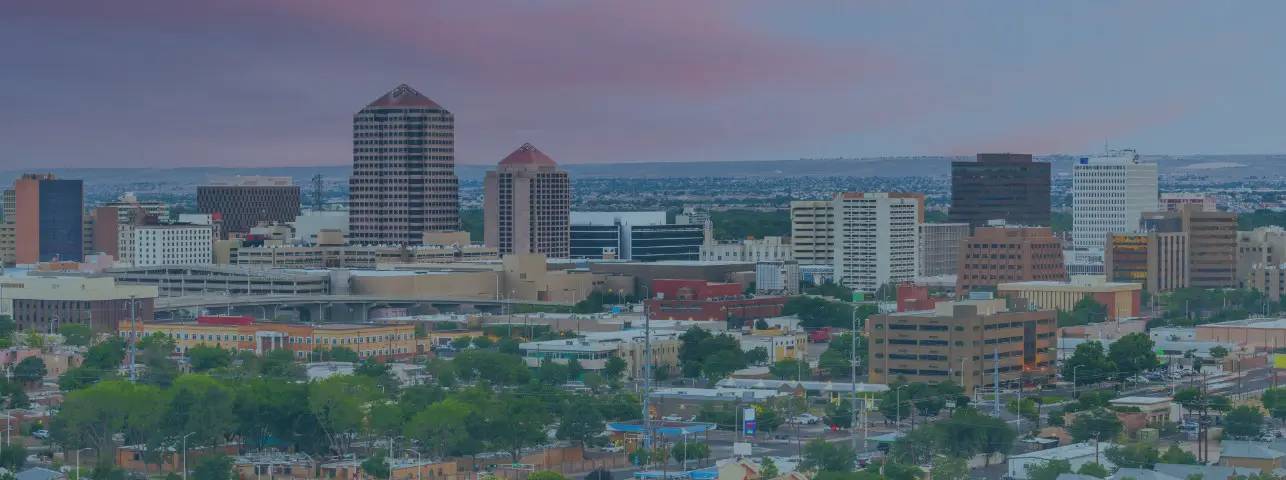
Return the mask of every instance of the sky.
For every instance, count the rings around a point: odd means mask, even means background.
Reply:
[[[1145,154],[1286,153],[1281,117],[1286,108],[1286,62],[1281,62],[1286,4],[1280,0],[1090,0],[1064,3],[1023,0],[538,0],[0,0],[0,170],[29,168],[343,165],[351,163],[351,123],[354,112],[398,85],[406,82],[456,115],[457,164],[493,164],[527,141],[562,163],[733,161],[829,157],[969,155],[982,151],[1084,154],[1112,148],[1134,148]]]

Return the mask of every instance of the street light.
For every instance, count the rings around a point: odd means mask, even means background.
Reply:
[[[75,451],[76,457],[76,473],[77,479],[84,478],[81,476],[80,461],[80,452],[82,451],[91,449],[91,447],[87,447]]]
[[[897,388],[895,392],[896,396],[896,427],[899,432],[901,431],[900,418],[901,405],[900,398],[900,390],[910,385],[902,385]],[[997,401],[999,401],[998,392],[997,394]]]
[[[404,451],[415,453],[417,457],[417,480],[422,480],[422,470],[424,466],[422,463],[421,454],[417,451],[411,449],[407,449]]]
[[[191,433],[184,435],[181,442],[182,456],[183,480],[187,480],[188,469],[186,467],[186,456],[187,458],[186,440],[189,436],[193,435],[197,432],[191,432]]]

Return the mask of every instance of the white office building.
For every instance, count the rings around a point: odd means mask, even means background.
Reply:
[[[920,225],[923,218],[924,195],[916,193],[842,193],[834,198],[835,240],[835,282],[857,290],[873,292],[884,284],[912,281],[919,273]]]
[[[789,237],[769,236],[759,239],[748,239],[737,242],[729,242],[703,245],[700,249],[700,261],[723,261],[746,262],[775,261],[793,260],[794,252]]]
[[[801,276],[798,262],[791,260],[778,260],[776,261],[763,261],[756,263],[756,293],[764,295],[798,295],[800,291],[800,284]]]
[[[204,225],[175,224],[177,225],[162,225],[140,226],[133,228],[134,237],[132,258],[135,266],[186,265],[208,265],[213,263],[213,226]]]
[[[1141,214],[1159,210],[1158,170],[1156,163],[1144,163],[1134,150],[1108,151],[1106,156],[1080,159],[1073,169],[1073,245],[1077,250],[1104,251],[1107,233],[1139,233]]]

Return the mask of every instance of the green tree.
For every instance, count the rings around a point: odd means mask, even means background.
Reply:
[[[545,385],[556,386],[562,385],[567,382],[568,374],[568,369],[566,365],[557,363],[547,358],[541,360],[540,364],[536,372],[536,380]]]
[[[504,337],[496,342],[496,346],[499,352],[502,353],[512,355],[521,355],[520,341],[511,337]]]
[[[118,370],[125,357],[125,353],[120,342],[112,341],[105,341],[90,347],[86,352],[81,364],[82,368],[104,372],[114,372]]]
[[[854,453],[845,446],[838,443],[828,442],[821,438],[815,438],[804,445],[802,451],[802,460],[799,466],[801,470],[810,471],[851,472],[854,466],[853,459]]]
[[[452,347],[458,350],[462,350],[466,349],[474,343],[472,337],[466,336],[461,336],[453,339],[451,342]]]
[[[742,356],[739,351],[722,350],[711,355],[702,363],[705,376],[713,382],[716,382],[725,378],[734,372],[746,366]]]
[[[828,403],[825,412],[825,421],[827,425],[834,425],[840,428],[849,428],[852,424],[852,409],[849,401],[845,400],[835,403]]]
[[[1109,360],[1101,342],[1090,341],[1079,344],[1063,366],[1064,378],[1067,378],[1067,372],[1073,373],[1072,378],[1077,385],[1086,385],[1100,382],[1106,380],[1117,367],[1113,362]]]
[[[323,359],[329,361],[356,363],[360,362],[359,355],[353,350],[344,346],[334,346],[326,349]]]
[[[1261,434],[1264,418],[1263,412],[1257,407],[1243,405],[1231,409],[1224,417],[1224,434],[1236,437],[1255,437]]]
[[[392,367],[389,363],[381,362],[373,360],[369,360],[354,368],[353,375],[366,377],[372,379],[377,387],[383,392],[390,395],[394,394],[400,387],[401,383],[393,372]]]
[[[585,480],[613,480],[613,476],[610,470],[604,468],[600,468],[590,472],[590,473],[586,475]]]
[[[780,476],[780,472],[771,457],[766,456],[761,458],[760,462],[761,468],[760,477],[763,479],[770,480]]]
[[[471,410],[470,406],[456,399],[449,399],[430,405],[414,415],[405,427],[404,434],[407,438],[415,440],[427,448],[438,458],[444,458],[450,455],[455,449],[469,440],[469,435],[466,420]]]
[[[352,440],[351,433],[360,432],[363,425],[364,413],[367,404],[381,396],[371,378],[347,375],[336,375],[312,384],[308,397],[308,403],[310,410],[317,420],[334,448],[342,453],[346,452]]]
[[[160,420],[159,429],[168,436],[180,436],[191,433],[193,437],[188,444],[210,447],[220,445],[222,441],[232,434],[235,428],[233,409],[234,401],[233,393],[213,378],[202,375],[185,375],[176,380],[168,392],[169,403]]]
[[[968,480],[972,478],[970,470],[965,459],[954,457],[940,457],[933,462],[930,477],[935,480]]]
[[[535,445],[545,441],[547,437],[545,429],[552,421],[549,409],[536,398],[512,395],[504,397],[499,406],[488,416],[491,432],[490,438],[495,445],[510,453],[513,461],[517,462],[521,457],[521,450],[531,445]]]
[[[620,380],[624,372],[627,367],[627,363],[621,358],[613,355],[604,363],[603,374],[610,380]]]
[[[1100,441],[1109,441],[1117,436],[1123,429],[1123,425],[1113,412],[1103,409],[1097,409],[1079,413],[1068,429],[1074,441],[1078,443],[1096,439]]]
[[[385,449],[377,449],[374,454],[361,462],[360,467],[366,473],[377,479],[391,479],[391,468],[389,464],[389,458]]]
[[[50,422],[51,437],[57,444],[69,449],[94,448],[96,458],[103,458],[115,449],[113,435],[121,434],[127,442],[140,443],[147,434],[156,430],[160,419],[159,413],[164,411],[165,395],[156,387],[136,385],[121,381],[105,381],[68,394],[59,409]]]
[[[1058,312],[1058,327],[1078,326],[1107,321],[1107,311],[1106,307],[1088,295],[1075,303],[1071,311],[1062,311]]]
[[[1119,445],[1108,448],[1105,452],[1105,457],[1112,463],[1119,467],[1126,468],[1152,469],[1156,464],[1160,462],[1160,452],[1153,446],[1148,444],[1134,443],[1135,444]]]
[[[1058,476],[1063,474],[1072,473],[1072,468],[1070,462],[1066,460],[1054,460],[1044,462],[1040,464],[1027,466],[1029,480],[1057,480]]]
[[[29,384],[40,382],[48,374],[44,360],[40,357],[27,357],[20,361],[14,368],[12,373],[14,380]]]
[[[1272,388],[1265,390],[1261,396],[1261,400],[1264,407],[1273,418],[1282,419],[1286,419],[1286,387],[1281,388]]]
[[[136,350],[141,351],[150,351],[155,350],[167,355],[175,352],[176,348],[176,344],[175,340],[165,333],[159,332],[155,332],[140,339],[136,344]]]
[[[17,329],[16,323],[10,315],[0,315],[0,337],[10,338]]]
[[[0,467],[7,469],[11,472],[20,472],[26,464],[28,453],[27,447],[20,443],[7,445],[0,449]]]
[[[204,455],[197,461],[192,473],[193,480],[229,480],[232,475],[232,470],[233,462],[232,458],[222,454],[216,454],[212,455]]]
[[[227,367],[232,361],[232,352],[222,348],[200,344],[196,346],[188,348],[186,354],[190,360],[192,369],[195,373],[202,373],[217,368]]]
[[[529,474],[528,473],[527,480],[570,480],[566,476],[559,472],[551,470],[544,470],[542,471],[536,471]]]
[[[1229,352],[1225,347],[1221,346],[1216,346],[1209,349],[1209,356],[1217,360],[1221,359],[1227,356]]]
[[[63,338],[65,343],[69,345],[80,346],[88,346],[92,341],[94,337],[92,330],[87,326],[83,324],[67,323],[59,326],[59,333]]]
[[[1035,401],[1029,398],[1022,399],[1021,404],[1016,398],[1009,400],[1006,404],[1006,411],[1013,414],[1020,415],[1025,419],[1033,421],[1038,420],[1040,415],[1039,408]]]
[[[1171,445],[1161,457],[1158,463],[1173,464],[1196,465],[1200,463],[1194,454],[1183,450],[1175,445]]]
[[[1145,333],[1132,333],[1124,336],[1112,343],[1108,351],[1108,360],[1116,365],[1118,379],[1124,379],[1142,372],[1156,369],[1159,363],[1155,353],[1155,342]]]
[[[599,392],[605,384],[603,377],[600,373],[591,371],[584,374],[582,381],[585,386],[595,393]]]
[[[568,360],[566,365],[568,378],[573,380],[580,379],[585,372],[584,368],[578,359],[573,358]]]
[[[773,363],[769,368],[769,372],[775,377],[782,380],[792,379],[807,380],[806,369],[804,363],[795,359],[785,359]]]
[[[769,358],[767,347],[758,346],[745,353],[745,363],[749,365],[760,365],[768,362]],[[764,321],[761,318],[760,321]]]
[[[682,462],[685,460],[700,460],[709,458],[710,452],[708,445],[697,442],[676,442],[671,449],[671,458],[678,462]]]
[[[585,446],[591,445],[605,429],[605,423],[601,412],[594,406],[594,402],[587,397],[577,396],[572,401],[565,413],[563,414],[555,436],[560,439],[573,441]]]
[[[1098,478],[1106,478],[1112,474],[1106,467],[1101,464],[1092,462],[1087,462],[1080,467],[1077,471],[1078,474],[1090,476]]]
[[[472,341],[473,346],[477,348],[489,348],[494,345],[494,341],[488,336],[484,335],[482,335],[473,338]]]

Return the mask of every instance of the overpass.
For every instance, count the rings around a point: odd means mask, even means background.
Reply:
[[[194,317],[212,310],[218,313],[233,314],[248,314],[261,313],[263,317],[276,318],[280,310],[298,311],[301,320],[310,320],[315,314],[319,320],[367,321],[371,309],[392,307],[424,310],[420,313],[456,312],[475,310],[491,312],[499,312],[508,305],[571,306],[571,303],[527,300],[504,300],[481,298],[346,294],[288,295],[215,295],[160,297],[154,300],[154,311],[167,312],[176,317],[182,311]]]

